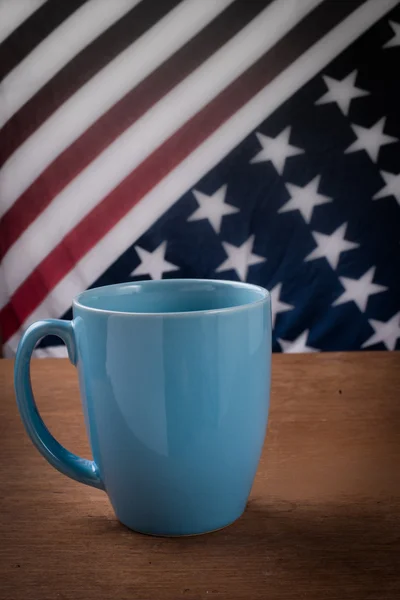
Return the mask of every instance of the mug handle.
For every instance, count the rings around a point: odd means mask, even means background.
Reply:
[[[30,363],[33,350],[38,342],[47,335],[56,335],[66,344],[70,361],[76,366],[77,358],[76,342],[73,322],[54,319],[35,322],[27,329],[20,341],[17,352],[14,370],[14,383],[18,408],[25,428],[33,443],[46,460],[59,471],[69,477],[79,482],[104,490],[104,486],[99,474],[99,470],[95,462],[80,457],[68,451],[54,438],[45,425],[40,415],[35,402],[32,390],[30,374]]]

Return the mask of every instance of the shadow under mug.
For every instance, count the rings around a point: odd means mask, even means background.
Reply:
[[[269,293],[263,288],[241,282],[172,279],[126,283],[87,290],[73,301],[73,321],[53,320],[40,321],[30,326],[20,341],[15,364],[15,385],[17,401],[23,423],[35,446],[56,469],[78,481],[106,491],[118,519],[131,529],[148,534],[174,536],[204,533],[224,527],[237,519],[245,509],[259,462],[268,420],[271,353],[271,302]],[[71,362],[77,366],[84,415],[94,461],[81,458],[69,452],[51,435],[39,415],[32,392],[30,377],[30,359],[36,343],[47,334],[59,336],[66,344]]]

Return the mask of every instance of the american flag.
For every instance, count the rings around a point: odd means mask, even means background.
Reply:
[[[259,284],[272,290],[274,351],[292,352],[368,349],[400,349],[400,7],[397,0],[30,0],[14,0],[0,3],[0,108],[1,144],[0,207],[0,326],[5,356],[13,356],[22,333],[35,320],[46,318],[71,318],[71,298],[88,287],[146,278],[192,277],[235,279]],[[36,351],[36,356],[66,356],[59,339],[45,338]]]

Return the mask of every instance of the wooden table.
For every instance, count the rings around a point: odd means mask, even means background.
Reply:
[[[361,600],[400,599],[400,353],[378,353],[279,355],[273,357],[273,383],[270,422],[265,450],[246,513],[238,522],[225,530],[205,536],[179,539],[160,539],[133,534],[116,521],[105,494],[72,481],[54,471],[34,449],[19,420],[12,387],[12,362],[0,360],[0,600],[127,600],[212,599]],[[72,451],[89,455],[79,399],[76,373],[67,361],[51,359],[33,362],[33,382],[42,414],[53,433]]]

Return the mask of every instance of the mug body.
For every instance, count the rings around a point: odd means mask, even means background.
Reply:
[[[79,380],[87,429],[93,454],[101,479],[118,519],[129,528],[148,534],[173,536],[203,533],[221,528],[237,519],[244,510],[256,472],[266,432],[269,404],[271,346],[271,317],[270,296],[264,288],[235,282],[200,280],[162,280],[130,283],[89,290],[77,297],[73,306]]]

